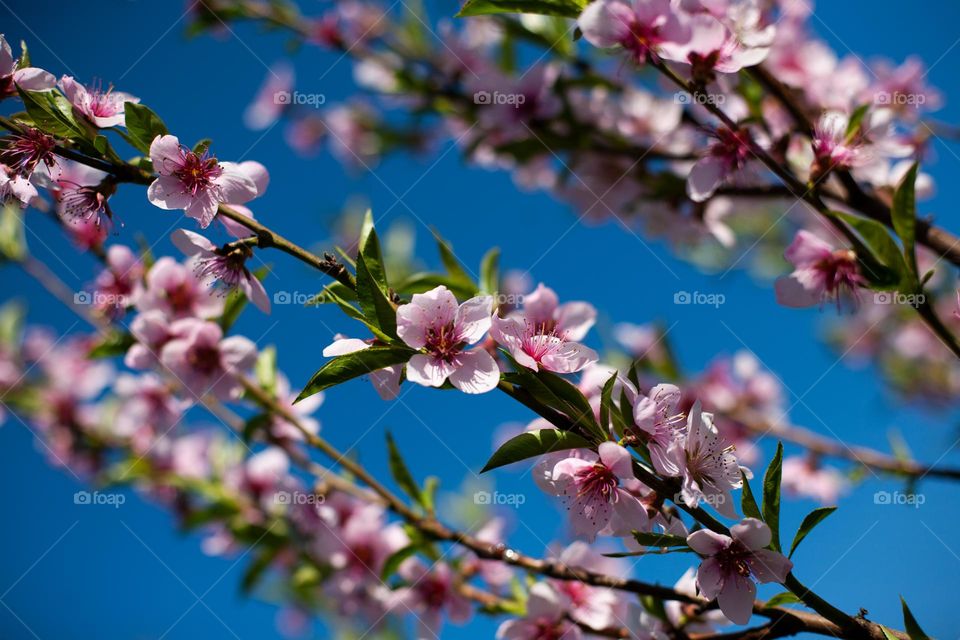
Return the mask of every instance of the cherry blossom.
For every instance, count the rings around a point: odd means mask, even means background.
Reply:
[[[56,84],[56,78],[48,72],[34,67],[19,67],[18,62],[13,57],[11,47],[4,36],[0,33],[0,98],[17,94],[17,87],[27,91],[43,91],[53,89]]]
[[[209,287],[198,277],[194,263],[182,264],[167,256],[163,256],[147,272],[144,290],[136,301],[136,308],[142,312],[158,310],[171,319],[194,317],[205,319],[217,317],[223,312],[224,298],[211,294]]]
[[[265,313],[270,313],[270,300],[260,280],[250,272],[246,265],[247,261],[253,257],[253,251],[248,244],[233,243],[219,247],[200,234],[183,229],[178,229],[171,234],[171,240],[184,254],[192,258],[197,278],[227,292],[238,289],[256,306]]]
[[[89,89],[77,81],[72,77],[65,75],[60,80],[61,88],[76,110],[82,114],[98,128],[105,128],[117,126],[125,126],[125,103],[139,103],[140,99],[124,92],[116,92],[109,86],[105,92],[99,85]]]
[[[629,535],[634,530],[643,530],[647,527],[648,517],[645,509],[638,496],[642,487],[632,472],[632,456],[624,447],[612,442],[606,442],[599,445],[598,453],[587,458],[565,457],[554,466],[551,481],[554,494],[564,497],[574,533],[592,542],[598,534],[621,537]]]
[[[551,289],[540,284],[534,292],[523,297],[523,311],[513,311],[505,319],[495,315],[492,320],[491,336],[510,351],[512,356],[520,365],[535,370],[543,369],[559,373],[573,373],[598,360],[598,355],[594,350],[579,343],[595,322],[596,312],[592,305],[584,302],[572,302],[559,305],[556,293]]]
[[[185,318],[170,325],[170,338],[163,346],[160,352],[160,362],[176,376],[197,398],[208,392],[224,400],[236,397],[241,388],[235,377],[252,366],[256,358],[256,347],[249,339],[239,336],[223,337],[223,333],[218,324],[193,318]]]
[[[840,310],[845,304],[857,302],[857,289],[867,284],[865,278],[861,275],[855,252],[849,249],[836,249],[832,245],[806,230],[799,230],[784,255],[796,267],[790,275],[778,278],[775,284],[777,301],[786,307],[804,307],[820,305],[829,300],[834,301]]]
[[[480,340],[490,327],[493,298],[489,296],[478,296],[458,305],[455,296],[442,285],[422,294],[414,294],[410,303],[400,306],[397,310],[397,331],[400,338],[409,346],[422,352],[411,358],[406,367],[407,380],[421,385],[439,387],[448,379],[457,388],[466,393],[484,393],[496,387],[499,380],[499,369],[493,357],[482,349],[466,350],[467,346]]]
[[[741,469],[731,448],[726,445],[713,423],[713,414],[703,411],[699,400],[694,403],[687,417],[687,426],[684,445],[676,449],[676,460],[683,480],[680,498],[688,507],[695,507],[704,501],[727,517],[733,517],[735,512],[730,491],[742,486]]]
[[[757,589],[751,577],[762,583],[775,582],[783,583],[794,565],[780,553],[764,548],[770,544],[772,535],[768,525],[754,518],[746,518],[730,528],[730,536],[703,529],[689,535],[687,541],[691,548],[705,558],[698,569],[697,584],[700,591],[707,599],[717,598],[720,608],[726,617],[736,624],[746,624],[751,616]]]
[[[593,45],[603,48],[622,46],[638,63],[644,63],[651,57],[661,57],[668,60],[685,61],[685,47],[691,40],[692,30],[687,17],[669,0],[634,0],[630,3],[619,0],[598,0],[587,5],[578,19],[578,25],[587,40]]]
[[[509,620],[500,625],[496,633],[496,640],[579,640],[583,637],[580,628],[566,617],[569,604],[564,597],[546,582],[537,582],[530,588],[525,617],[519,619]]]
[[[242,204],[258,196],[262,190],[258,182],[258,176],[249,165],[226,162],[220,162],[207,151],[199,154],[182,146],[176,136],[164,135],[155,137],[150,148],[150,156],[154,169],[160,175],[148,188],[148,197],[151,203],[160,208],[169,210],[182,209],[188,216],[197,220],[202,228],[206,228],[214,218],[221,204]]]
[[[681,392],[679,388],[670,384],[659,384],[652,388],[647,395],[639,394],[628,381],[624,380],[622,384],[632,405],[634,423],[638,430],[633,431],[643,437],[651,456],[654,467],[659,473],[669,476],[680,476],[680,469],[676,460],[676,447],[683,445],[680,441],[681,430],[685,422],[685,415],[679,411]]]

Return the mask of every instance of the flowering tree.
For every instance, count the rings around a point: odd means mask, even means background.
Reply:
[[[617,325],[618,347],[601,354],[587,344],[599,313],[590,302],[560,301],[555,290],[500,273],[498,250],[490,249],[475,275],[438,236],[443,271],[416,271],[381,240],[375,212],[366,212],[355,235],[318,254],[283,236],[247,207],[268,189],[269,169],[259,162],[221,161],[208,139],[189,146],[140,98],[33,67],[25,44],[17,59],[4,39],[0,51],[0,91],[9,109],[0,146],[0,252],[88,321],[94,332],[59,336],[23,324],[23,308],[10,302],[0,320],[0,384],[3,414],[34,427],[53,461],[99,482],[130,485],[175,512],[186,527],[206,530],[209,552],[251,551],[248,588],[271,576],[291,609],[375,631],[409,618],[418,638],[431,638],[478,613],[499,617],[500,638],[773,638],[801,633],[878,640],[927,638],[905,602],[898,629],[840,609],[805,586],[793,552],[836,507],[815,508],[794,532],[780,526],[781,496],[800,494],[833,504],[850,481],[841,468],[864,468],[916,482],[929,476],[957,480],[960,470],[866,448],[789,424],[778,379],[747,354],[720,359],[699,375],[681,372],[663,331],[651,326]],[[286,118],[291,146],[303,153],[324,142],[345,164],[363,169],[394,148],[428,150],[442,130],[473,163],[511,171],[520,187],[549,190],[591,219],[614,218],[626,227],[668,239],[681,260],[736,269],[736,248],[763,243],[792,265],[774,282],[771,305],[838,307],[832,342],[848,351],[869,333],[867,351],[904,400],[951,404],[960,382],[952,268],[960,265],[960,240],[916,213],[916,201],[932,188],[920,166],[929,127],[920,111],[940,101],[917,61],[868,68],[837,56],[806,30],[807,3],[787,0],[467,0],[456,26],[444,22],[437,37],[417,10],[399,16],[373,3],[344,0],[315,18],[282,1],[200,0],[190,5],[193,32],[227,28],[236,21],[256,21],[356,60],[356,79],[379,99],[307,111],[288,68],[274,69],[246,117],[255,129]],[[328,442],[313,415],[324,395],[363,376],[388,403],[414,385],[470,395],[503,394],[537,417],[495,449],[483,472],[526,461],[537,485],[564,508],[574,541],[533,556],[510,546],[501,520],[492,517],[473,531],[454,527],[437,515],[436,480],[405,464],[401,446],[388,435],[389,475],[367,468]],[[232,332],[239,315],[271,313],[258,256],[272,250],[304,264],[325,280],[308,302],[357,322],[356,333],[331,340],[311,379],[292,383],[277,367],[278,353]],[[103,265],[90,291],[73,292],[27,250],[23,216],[47,215]],[[162,256],[133,249],[110,204],[117,191],[142,189],[152,206],[186,214],[171,240],[182,255]],[[670,587],[629,575],[622,558],[687,553],[691,568]],[[754,444],[767,433],[805,453],[785,458],[782,443],[764,471]],[[233,434],[188,427],[197,410],[216,416]],[[757,583],[782,585],[776,596],[757,600]],[[521,72],[516,63],[518,49],[537,60]]]

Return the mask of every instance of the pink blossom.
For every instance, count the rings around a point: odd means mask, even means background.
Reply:
[[[648,522],[647,512],[637,495],[642,487],[632,472],[632,456],[624,447],[612,442],[604,442],[599,447],[598,454],[586,459],[578,457],[567,457],[556,464],[553,470],[552,483],[554,492],[565,499],[574,533],[593,541],[597,534],[622,537],[629,535],[634,530],[644,530]]]
[[[679,388],[670,384],[659,384],[652,388],[647,395],[638,394],[629,381],[624,380],[622,383],[633,408],[633,417],[636,428],[632,431],[637,434],[637,429],[648,447],[654,467],[658,473],[668,476],[679,476],[680,470],[676,461],[676,448],[682,445],[680,438],[685,416],[679,410],[681,392]]]
[[[13,57],[11,48],[4,36],[0,33],[0,98],[16,95],[18,86],[22,89],[28,91],[41,91],[53,89],[57,83],[54,76],[48,72],[38,68],[31,67],[17,68],[17,62]]]
[[[239,336],[224,337],[221,328],[215,323],[192,318],[175,321],[170,327],[171,339],[166,342],[160,352],[160,362],[174,374],[185,387],[198,397],[210,392],[222,400],[234,399],[241,389],[236,377],[252,366],[256,358],[256,347],[249,339]]]
[[[839,310],[848,301],[856,303],[857,289],[867,284],[860,272],[855,252],[849,249],[837,249],[807,230],[799,230],[784,255],[786,259],[794,265],[795,269],[790,275],[778,278],[775,284],[777,301],[786,307],[805,307],[823,304],[826,300],[834,300]]]
[[[125,126],[125,103],[139,103],[140,99],[124,92],[116,92],[109,86],[105,92],[100,86],[89,89],[70,76],[64,75],[60,81],[60,85],[75,109],[86,117],[98,128],[105,128],[117,126]]]
[[[741,469],[731,447],[727,446],[713,423],[713,414],[703,412],[699,399],[694,404],[687,417],[687,429],[683,446],[676,448],[676,461],[682,476],[681,498],[688,507],[695,507],[704,501],[726,517],[735,517],[735,512],[730,491],[742,486]]]
[[[162,310],[152,309],[138,314],[130,324],[130,331],[137,342],[128,349],[124,359],[124,364],[133,369],[145,369],[159,363],[159,353],[163,346],[171,338],[170,327],[170,319]]]
[[[188,216],[197,220],[202,228],[206,228],[215,217],[220,204],[242,204],[258,196],[260,192],[256,179],[245,165],[229,162],[220,162],[207,151],[199,154],[182,146],[176,136],[164,135],[155,137],[150,148],[150,156],[154,169],[160,176],[148,187],[148,197],[151,203],[160,208],[169,210],[182,209]]]
[[[685,45],[690,41],[692,33],[687,14],[681,12],[671,0],[634,0],[629,4],[622,0],[598,0],[587,5],[576,22],[588,41],[599,48],[610,48],[618,45],[626,49],[637,62],[644,63],[651,57],[661,57],[668,60],[685,61],[686,52]]]
[[[369,374],[371,382],[382,399],[387,400],[396,399],[399,395],[400,380],[403,369],[402,365],[393,365],[374,371]],[[373,340],[368,341],[352,338],[337,334],[334,341],[323,350],[322,355],[326,357],[333,357],[355,352],[373,346]]]
[[[114,245],[108,249],[106,257],[107,266],[97,277],[95,282],[97,295],[94,302],[98,310],[113,318],[118,317],[125,311],[126,307],[133,305],[142,288],[141,280],[144,272],[143,264],[128,247],[121,245]]]
[[[721,610],[728,619],[737,624],[745,624],[751,619],[756,587],[751,577],[762,583],[776,582],[783,583],[794,565],[780,553],[765,548],[771,542],[771,531],[766,524],[754,518],[746,518],[730,528],[730,536],[703,529],[690,534],[687,539],[688,545],[704,558],[698,570],[697,582],[699,590],[708,599],[717,598]]]
[[[60,162],[55,152],[56,146],[56,140],[51,136],[36,128],[30,127],[24,127],[17,133],[11,133],[0,139],[0,159],[15,173],[29,180],[35,169],[42,166],[51,173],[59,170]]]
[[[0,164],[0,203],[6,203],[12,201],[17,201],[21,207],[27,207],[38,196],[38,192],[36,188],[30,181],[22,176],[11,168],[4,164]]]
[[[726,127],[721,127],[716,130],[716,140],[709,148],[706,154],[694,164],[687,179],[687,195],[696,202],[702,202],[708,199],[725,180],[742,169],[752,155],[749,144],[749,133],[743,129],[732,130]]]
[[[136,302],[137,309],[143,312],[157,310],[172,320],[188,317],[207,319],[217,317],[223,312],[224,298],[212,295],[206,284],[199,278],[191,264],[186,265],[178,263],[172,258],[164,256],[151,267],[146,277],[146,287]]]
[[[292,103],[291,97],[294,84],[294,73],[292,67],[286,63],[279,63],[269,68],[268,74],[254,100],[247,108],[244,114],[244,122],[250,129],[259,130],[266,129],[275,123]]]
[[[541,283],[534,292],[523,297],[523,311],[514,311],[504,318],[495,315],[492,320],[491,336],[510,351],[515,360],[522,366],[535,370],[543,369],[559,373],[574,373],[599,359],[595,351],[579,343],[595,322],[596,312],[592,305],[584,302],[572,302],[559,305],[556,293]]]
[[[138,376],[126,374],[119,376],[113,388],[121,402],[113,422],[113,428],[116,434],[129,439],[134,450],[142,454],[148,451],[158,434],[163,434],[177,423],[189,403],[178,399],[174,396],[170,387],[154,374],[149,373]]]
[[[538,582],[530,588],[526,614],[523,618],[505,621],[499,627],[496,633],[497,640],[580,640],[582,636],[581,629],[567,617],[569,602],[547,582]]]
[[[834,468],[821,465],[816,459],[804,456],[790,456],[783,459],[782,474],[782,485],[784,492],[789,495],[806,497],[816,500],[822,504],[834,504],[842,493],[846,492],[849,487],[849,483],[842,473]]]
[[[490,327],[493,298],[489,296],[474,297],[458,306],[456,298],[446,287],[441,285],[425,293],[413,295],[410,303],[402,305],[397,309],[397,335],[409,346],[422,352],[411,358],[406,367],[408,381],[426,386],[439,387],[448,379],[457,388],[466,393],[484,393],[496,387],[499,381],[499,368],[492,356],[481,348],[466,350],[467,346],[480,340]]]
[[[456,588],[456,576],[451,568],[446,564],[438,562],[429,568],[417,558],[411,558],[403,562],[398,573],[409,585],[394,591],[394,608],[401,607],[399,611],[411,611],[415,613],[416,621],[416,640],[432,640],[438,637],[444,613],[454,623],[462,624],[468,621],[472,613],[472,605]]]
[[[713,609],[704,611],[701,606],[671,600],[664,602],[664,608],[670,623],[674,628],[682,629],[689,634],[708,634],[714,632],[715,626],[729,623],[727,619],[720,611]],[[696,570],[689,567],[673,586],[674,590],[685,595],[697,596]]]
[[[557,593],[565,597],[568,604],[567,611],[574,620],[596,629],[602,629],[618,626],[627,615],[628,607],[627,601],[622,595],[614,590],[591,586],[584,582],[573,580],[549,580],[549,583]],[[576,541],[562,549],[555,557],[552,552],[549,559],[565,568],[584,569],[608,575],[624,575],[627,569],[620,560],[606,557],[583,541]]]
[[[171,236],[172,242],[186,255],[191,257],[198,279],[222,288],[225,293],[233,290],[238,289],[265,314],[270,312],[270,301],[260,280],[249,271],[245,263],[254,255],[249,245],[232,243],[220,248],[203,236],[189,230],[177,229]]]
[[[859,132],[848,133],[849,118],[847,114],[837,111],[831,111],[822,115],[815,127],[812,143],[815,159],[815,165],[811,172],[814,180],[835,168],[841,169],[854,167],[864,163],[868,160],[867,151],[859,141],[858,136]]]

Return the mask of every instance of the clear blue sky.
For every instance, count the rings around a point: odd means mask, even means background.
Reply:
[[[183,39],[182,2],[0,0],[0,25],[10,41],[28,40],[35,65],[87,81],[98,77],[143,98],[185,142],[211,137],[222,159],[257,159],[269,167],[273,180],[268,194],[254,204],[260,220],[303,243],[327,237],[326,223],[352,195],[364,194],[387,221],[404,219],[416,226],[424,259],[437,264],[424,221],[439,228],[466,262],[475,266],[489,245],[502,247],[504,267],[528,269],[567,299],[589,299],[602,310],[604,322],[666,320],[683,364],[697,370],[716,353],[732,353],[747,344],[788,386],[795,423],[846,434],[851,441],[885,449],[888,429],[899,428],[920,460],[935,460],[958,438],[956,415],[927,415],[896,406],[871,370],[851,370],[816,340],[819,314],[777,308],[769,286],[737,272],[718,281],[676,261],[656,242],[648,247],[618,226],[574,227],[570,209],[542,194],[518,194],[507,175],[468,168],[453,150],[433,166],[434,158],[391,157],[370,176],[349,176],[327,155],[303,162],[286,149],[279,127],[263,135],[244,129],[240,115],[271,64],[284,57],[283,38],[240,27],[238,37]],[[0,429],[0,499],[5,507],[0,539],[5,558],[0,567],[0,635],[8,639],[157,638],[232,637],[220,619],[242,639],[275,637],[275,607],[239,596],[240,563],[202,555],[197,536],[179,536],[162,509],[131,495],[122,509],[75,507],[72,496],[82,486],[71,475],[49,467],[26,430],[10,421]],[[927,481],[922,487],[927,503],[918,510],[873,504],[874,491],[897,488],[892,482],[869,481],[842,501],[840,510],[796,554],[796,575],[845,609],[867,608],[875,620],[900,627],[898,593],[903,593],[929,634],[954,637],[956,595],[943,578],[960,572],[960,539],[954,507],[959,486]],[[523,410],[498,397],[473,398],[415,388],[402,404],[386,405],[361,381],[332,392],[318,413],[325,435],[341,447],[354,446],[364,462],[383,470],[383,429],[392,429],[417,476],[436,473],[451,492],[485,463],[494,430],[503,422],[529,418]],[[941,119],[959,123],[960,4],[946,0],[923,2],[923,11],[892,0],[858,0],[819,6],[812,25],[843,54],[851,49],[866,59],[880,54],[899,60],[915,52],[933,66],[930,77],[947,97]],[[277,307],[269,320],[252,312],[237,328],[263,346],[277,344],[280,364],[297,386],[319,366],[322,348],[336,331],[357,331],[332,311]],[[563,531],[558,509],[517,473],[496,474],[499,489],[527,493],[527,504],[511,514],[516,546],[535,554]],[[32,249],[72,286],[80,288],[91,279],[93,266],[36,215],[30,222]],[[352,94],[349,63],[310,49],[295,58],[301,89],[339,100]],[[937,144],[938,164],[925,168],[937,178],[939,195],[922,209],[956,231],[960,218],[949,206],[960,194],[960,147]],[[136,187],[117,196],[114,207],[126,224],[118,240],[133,244],[134,229],[153,239],[167,231],[178,214],[154,209]],[[66,330],[75,320],[17,270],[4,268],[2,299],[18,296],[30,302],[30,320]],[[319,287],[316,275],[278,255],[270,255],[277,277],[266,281],[267,288],[314,292]],[[671,584],[686,567],[672,558],[646,558],[637,569],[645,579]],[[680,289],[725,293],[727,304],[718,309],[673,306],[673,293]],[[467,628],[446,627],[443,638],[488,637],[496,625],[482,618]],[[784,526],[790,533],[813,504],[793,501],[785,505]],[[449,0],[432,3],[432,15],[453,15],[456,5]],[[942,462],[960,463],[960,455],[951,452]],[[307,1],[308,12],[324,5]]]

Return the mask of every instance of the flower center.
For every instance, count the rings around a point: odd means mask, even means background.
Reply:
[[[619,484],[619,478],[607,467],[599,462],[590,467],[584,468],[576,473],[576,482],[578,486],[578,497],[588,497],[605,502],[612,502],[615,494],[615,490]]]
[[[737,574],[744,577],[749,577],[750,573],[750,569],[747,560],[751,554],[739,541],[733,540],[731,544],[726,548],[718,552],[715,557],[720,566],[723,573],[727,575],[733,574]]]
[[[187,192],[194,196],[210,187],[215,179],[222,175],[222,170],[216,158],[211,156],[205,151],[202,156],[191,151],[181,150],[182,157],[179,168],[173,173],[181,182]]]
[[[434,355],[439,358],[447,360],[460,353],[462,349],[462,340],[458,332],[453,324],[449,323],[438,327],[432,327],[427,330],[426,337],[426,349]]]

